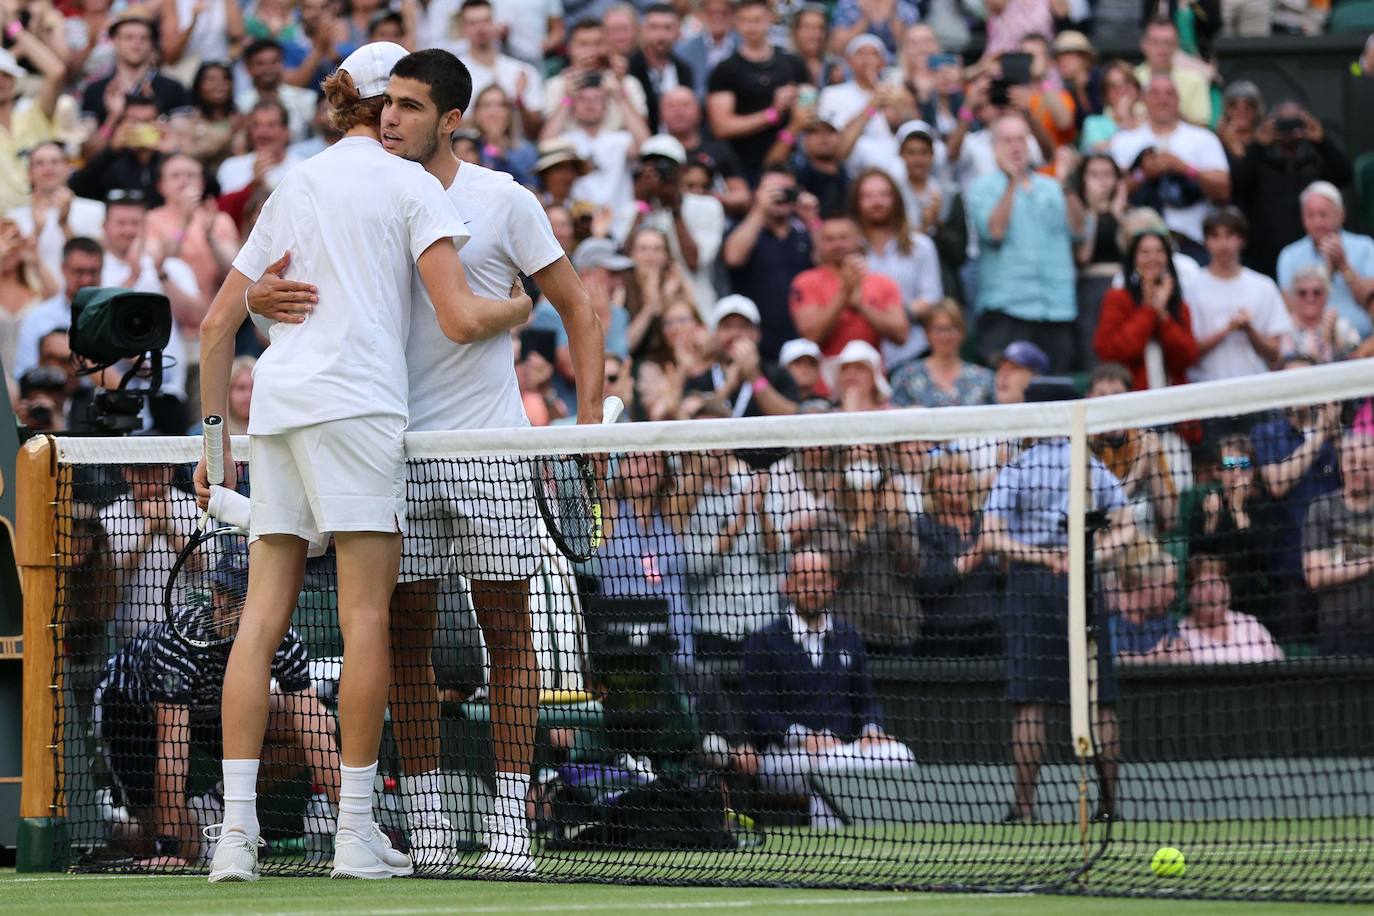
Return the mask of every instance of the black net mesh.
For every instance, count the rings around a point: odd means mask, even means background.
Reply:
[[[1087,548],[1076,563],[1068,548],[1072,449],[1067,435],[689,451],[634,451],[634,427],[604,468],[603,537],[592,561],[573,563],[554,546],[533,498],[533,458],[411,460],[410,531],[393,612],[394,682],[375,793],[375,820],[425,875],[645,882],[1044,890],[1289,899],[1374,900],[1374,441],[1367,400],[1091,436],[1082,500]],[[218,700],[228,647],[189,651],[163,621],[162,584],[196,518],[187,465],[63,464],[56,520],[62,565],[57,606],[58,802],[68,821],[56,858],[75,870],[205,870],[203,828],[222,819]],[[324,874],[330,866],[338,780],[336,708],[342,659],[332,556],[310,561],[289,634],[273,662],[273,705],[258,788],[265,874]],[[1085,598],[1087,677],[1070,683],[1070,577],[1080,575]],[[1092,754],[1076,754],[1069,723],[1072,698],[1084,697]]]

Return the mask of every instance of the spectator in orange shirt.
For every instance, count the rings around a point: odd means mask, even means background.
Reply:
[[[1054,142],[1055,148],[1071,144],[1077,136],[1076,104],[1073,94],[1063,88],[1053,67],[1050,44],[1046,36],[1029,34],[1021,40],[1020,50],[1031,56],[1032,94],[1028,110],[1031,117],[1037,119]]]
[[[899,345],[905,342],[910,330],[899,287],[890,278],[869,271],[861,249],[861,238],[856,223],[848,215],[833,215],[824,220],[818,232],[819,266],[801,273],[792,281],[790,307],[793,320],[801,335],[817,343],[825,356],[837,356],[850,341],[861,340],[876,348],[885,340]]]

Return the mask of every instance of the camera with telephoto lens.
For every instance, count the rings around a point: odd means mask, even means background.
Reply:
[[[117,389],[97,391],[92,402],[89,419],[93,428],[105,433],[126,434],[142,428],[141,415],[146,402],[158,395],[162,382],[163,361],[162,352],[170,341],[173,325],[169,300],[165,295],[134,292],[123,288],[89,287],[80,290],[72,297],[69,339],[73,354],[88,362],[83,374],[93,374],[124,360],[132,360],[132,366],[125,372]],[[144,383],[131,388],[136,379]]]
[[[1295,117],[1285,117],[1276,119],[1275,124],[1275,128],[1278,133],[1284,135],[1294,135],[1301,131],[1305,126],[1303,119]]]

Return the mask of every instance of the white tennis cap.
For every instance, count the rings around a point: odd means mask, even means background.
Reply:
[[[373,42],[357,48],[338,67],[350,74],[362,100],[384,95],[392,70],[397,62],[410,53],[394,42]]]
[[[671,135],[661,134],[649,138],[639,147],[639,158],[643,159],[656,156],[668,159],[680,165],[685,165],[687,161],[687,155],[683,144]]]
[[[779,364],[785,368],[798,359],[809,357],[820,362],[822,353],[818,345],[809,339],[798,338],[787,341],[780,349]]]
[[[726,317],[737,315],[746,319],[756,326],[761,324],[761,317],[756,304],[750,299],[740,294],[732,294],[721,298],[715,306],[711,316],[711,323],[713,328],[718,326]]]

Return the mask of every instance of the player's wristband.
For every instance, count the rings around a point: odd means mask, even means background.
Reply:
[[[10,41],[14,41],[23,30],[23,26],[21,22],[15,20],[5,27],[5,35]]]
[[[784,143],[790,146],[795,144],[796,140],[796,136],[790,129],[784,129],[779,132],[778,138]]]
[[[166,835],[160,835],[154,838],[154,844],[155,854],[160,857],[179,857],[181,849],[181,842],[179,838]]]
[[[781,119],[781,115],[777,108],[773,107],[770,107],[764,110],[765,117],[770,125],[777,125]]]

